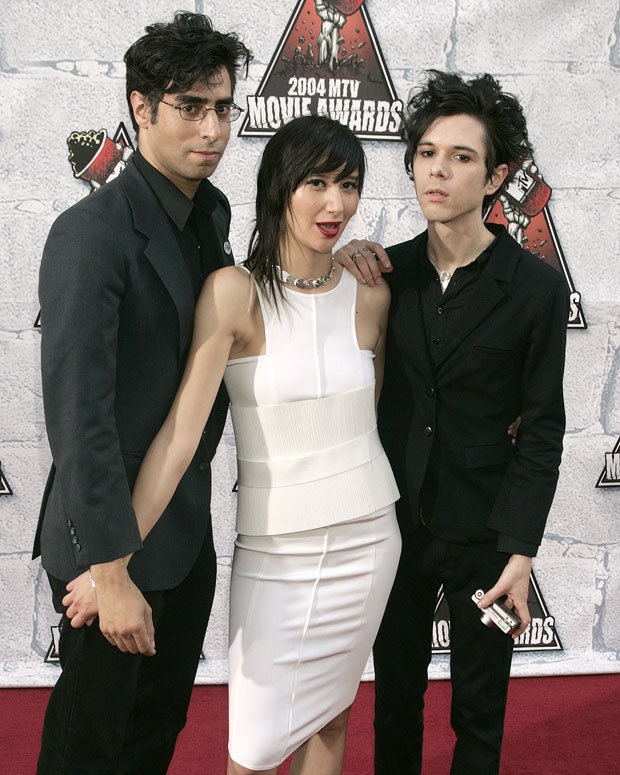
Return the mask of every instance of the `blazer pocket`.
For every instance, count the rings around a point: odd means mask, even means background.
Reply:
[[[144,452],[125,451],[121,451],[121,456],[123,460],[127,462],[142,461],[146,453]]]
[[[500,360],[506,360],[514,356],[513,351],[509,349],[487,346],[477,345],[472,347],[472,357],[481,359],[497,361]]]
[[[476,468],[504,464],[510,462],[514,455],[513,447],[509,439],[508,441],[493,444],[465,447],[466,468]]]
[[[131,490],[133,490],[142,461],[145,455],[145,452],[122,451],[121,455],[123,462],[128,483]]]

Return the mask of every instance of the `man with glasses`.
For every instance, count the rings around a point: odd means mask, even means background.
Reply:
[[[234,261],[228,238],[230,207],[225,195],[209,182],[226,148],[233,122],[242,110],[232,102],[237,75],[252,56],[236,35],[216,32],[206,16],[179,12],[171,24],[155,24],[125,53],[127,98],[139,147],[120,176],[61,215],[53,226],[44,249],[39,287],[42,315],[42,371],[45,417],[53,463],[43,502],[34,548],[49,576],[55,608],[63,614],[59,650],[62,671],[47,707],[38,768],[39,775],[70,773],[153,775],[166,773],[187,709],[214,594],[216,569],[210,518],[210,463],[222,431],[228,404],[224,390],[217,399],[197,454],[158,526],[142,541],[131,503],[131,492],[142,457],[167,414],[181,379],[191,340],[195,302],[207,273]]]

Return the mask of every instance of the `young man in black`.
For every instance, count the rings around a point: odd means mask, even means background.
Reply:
[[[387,250],[374,243],[353,240],[337,256],[361,281],[375,282],[382,264],[392,292],[384,383],[379,410],[379,429],[403,496],[396,506],[404,544],[398,574],[374,649],[376,680],[376,775],[413,775],[421,772],[424,696],[431,653],[433,616],[440,584],[450,608],[451,636],[452,725],[456,738],[451,775],[490,775],[498,773],[513,642],[529,623],[527,600],[531,561],[540,543],[557,482],[565,423],[562,382],[569,295],[562,275],[519,246],[504,229],[483,223],[484,209],[532,152],[521,107],[489,74],[466,82],[457,75],[431,71],[426,85],[410,98],[402,125],[407,148],[404,160],[429,228],[415,238]],[[486,591],[479,608],[502,598],[523,620],[511,637],[483,625],[472,596],[478,588]],[[522,418],[515,447],[505,431],[517,415]]]
[[[131,493],[141,459],[167,414],[182,376],[192,334],[195,302],[206,274],[233,261],[228,235],[231,208],[224,194],[209,182],[227,146],[232,122],[241,111],[232,101],[237,74],[251,56],[236,35],[216,32],[207,16],[179,12],[171,24],[154,24],[126,51],[126,92],[139,147],[120,176],[72,207],[54,223],[44,249],[39,285],[42,314],[42,373],[45,416],[53,463],[42,506],[34,549],[50,578],[55,606],[63,614],[59,650],[62,672],[47,705],[38,774],[151,775],[166,773],[187,709],[214,594],[216,567],[210,516],[210,465],[228,410],[225,392],[217,400],[197,454],[160,522],[143,543],[131,504]],[[97,621],[89,610],[89,596],[96,596]],[[67,583],[74,602],[67,601]]]

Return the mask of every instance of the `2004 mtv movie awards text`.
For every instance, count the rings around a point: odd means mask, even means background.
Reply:
[[[249,127],[254,130],[276,130],[283,124],[298,116],[315,114],[326,115],[346,125],[355,133],[398,133],[403,104],[401,100],[389,100],[359,99],[361,81],[355,79],[341,78],[331,79],[293,76],[288,79],[288,93],[284,96],[248,96]]]

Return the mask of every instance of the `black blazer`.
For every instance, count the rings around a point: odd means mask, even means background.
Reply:
[[[444,540],[468,543],[500,534],[499,546],[515,544],[506,551],[519,551],[519,541],[539,546],[556,486],[565,424],[562,384],[568,311],[568,290],[562,275],[519,247],[503,228],[473,295],[456,340],[433,371],[428,351],[420,301],[421,267],[426,258],[427,232],[387,250],[395,269],[388,277],[392,292],[384,384],[379,409],[379,425],[382,441],[394,469],[402,497],[397,509],[402,532],[411,532],[419,523],[419,498],[433,442],[438,437],[440,453],[440,484],[430,532]],[[520,414],[522,418],[517,447],[513,449],[506,428]]]
[[[52,226],[42,257],[39,290],[42,326],[41,355],[44,410],[53,463],[43,499],[33,555],[41,554],[43,567],[55,577],[69,581],[93,563],[105,562],[136,551],[129,568],[133,580],[144,590],[165,589],[177,586],[191,569],[210,524],[210,463],[222,431],[228,406],[225,392],[219,396],[203,435],[203,442],[164,514],[142,545],[131,503],[131,492],[143,455],[167,415],[182,376],[192,336],[194,313],[194,297],[189,276],[167,215],[145,179],[131,161],[119,177],[64,212]],[[200,185],[208,186],[217,202],[213,215],[215,264],[225,265],[234,262],[227,242],[231,211],[226,197],[207,180]]]

